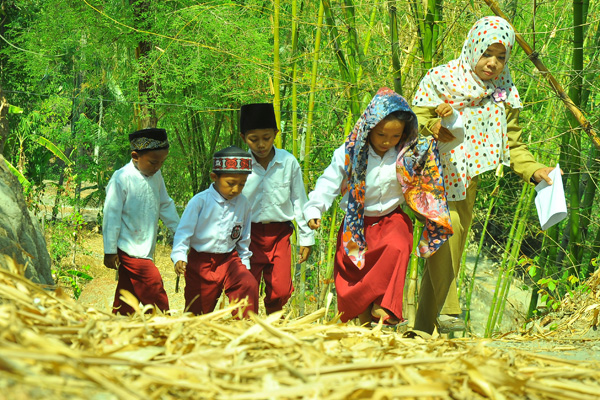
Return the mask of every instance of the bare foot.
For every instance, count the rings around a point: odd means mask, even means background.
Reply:
[[[358,318],[361,326],[365,326],[367,323],[369,327],[372,320],[371,310],[371,306],[370,305],[367,309],[358,315]]]
[[[398,324],[399,320],[389,312],[388,311],[377,304],[373,304],[371,311],[371,316],[383,320],[387,320],[388,325],[389,324]]]

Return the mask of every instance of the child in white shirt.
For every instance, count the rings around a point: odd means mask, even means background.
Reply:
[[[299,263],[306,261],[314,243],[314,234],[305,221],[302,211],[307,200],[299,163],[291,153],[272,145],[278,132],[273,105],[269,103],[245,104],[241,109],[240,124],[241,136],[248,146],[253,160],[252,166],[253,172],[249,177],[242,193],[250,200],[252,212],[252,222],[250,251],[252,250],[251,271],[258,283],[264,278],[265,286],[265,309],[268,314],[282,309],[290,298],[294,289],[292,282],[291,249],[290,238],[293,233],[294,227],[291,221],[295,219],[298,229]]]
[[[252,253],[249,249],[250,239],[250,204],[241,192],[252,169],[250,155],[238,147],[231,146],[214,154],[211,178],[214,183],[206,190],[194,196],[189,202],[185,209],[175,235],[171,256],[177,274],[184,274],[186,282],[184,295],[186,310],[199,314],[212,312],[223,289],[231,302],[247,297],[249,305],[243,312],[243,316],[247,317],[249,311],[258,312],[258,284],[249,270]]]
[[[118,270],[118,280],[113,307],[113,313],[126,314],[134,314],[134,309],[120,299],[120,290],[126,290],[133,294],[142,304],[152,304],[162,311],[169,310],[169,304],[160,273],[153,261],[159,217],[172,232],[176,229],[179,219],[173,200],[168,196],[160,170],[168,154],[169,145],[165,129],[149,128],[129,134],[132,161],[114,173],[107,186],[103,220],[104,262],[106,267]]]
[[[403,322],[402,303],[406,271],[412,248],[412,222],[399,206],[405,203],[417,213],[426,218],[426,228],[418,247],[421,256],[427,257],[436,251],[452,232],[436,152],[430,141],[418,138],[416,117],[404,99],[388,88],[382,88],[372,100],[343,145],[335,151],[331,163],[317,182],[304,211],[309,227],[317,230],[322,216],[341,192],[344,196],[339,206],[347,212],[340,228],[334,266],[334,274],[338,305],[342,322],[359,317],[361,325],[373,322],[394,326]]]

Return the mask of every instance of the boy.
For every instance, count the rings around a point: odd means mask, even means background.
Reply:
[[[167,311],[169,307],[168,300],[159,271],[153,261],[159,217],[172,232],[176,229],[179,219],[173,200],[168,196],[160,170],[168,155],[169,145],[165,129],[150,128],[137,131],[129,135],[131,154],[131,162],[114,173],[107,186],[103,221],[104,265],[109,268],[118,270],[118,280],[112,312],[125,315],[134,313],[134,309],[120,299],[120,290],[128,290],[143,304],[152,304],[162,311]]]
[[[307,260],[314,242],[314,234],[305,221],[303,214],[304,206],[307,200],[300,167],[296,159],[289,152],[274,147],[273,142],[278,132],[273,105],[268,103],[242,105],[240,121],[241,136],[248,146],[253,160],[252,172],[242,193],[250,200],[252,212],[252,222],[250,251],[252,251],[251,272],[258,283],[263,276],[265,283],[265,309],[268,314],[281,310],[290,298],[293,291],[291,271],[291,250],[290,239],[294,228],[291,221],[296,220],[299,229],[298,240],[300,247],[299,264]]]
[[[236,146],[231,146],[214,154],[213,161],[213,170],[210,176],[214,183],[206,190],[194,196],[185,208],[175,234],[171,256],[177,274],[184,274],[186,282],[184,297],[186,309],[196,314],[209,313],[213,310],[223,289],[231,302],[248,297],[249,306],[242,314],[246,318],[249,311],[258,312],[258,285],[249,270],[252,253],[249,249],[250,239],[250,204],[241,193],[249,174],[252,172],[251,159],[246,152]]]

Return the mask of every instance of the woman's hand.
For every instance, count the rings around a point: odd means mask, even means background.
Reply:
[[[435,123],[431,129],[432,134],[434,138],[441,142],[450,142],[456,139],[454,135],[451,134],[449,130],[441,125],[441,120],[440,120]]]
[[[545,167],[539,169],[535,171],[532,177],[538,183],[539,183],[543,180],[547,182],[550,185],[554,184],[553,183],[552,179],[550,179],[549,174],[551,172],[556,168],[554,167]],[[565,174],[564,173],[561,168],[561,175]]]
[[[437,106],[435,110],[436,114],[440,117],[446,117],[452,115],[454,110],[453,109],[449,104],[445,103],[441,103],[441,104]]]

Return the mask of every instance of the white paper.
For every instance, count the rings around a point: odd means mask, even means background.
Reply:
[[[558,223],[567,217],[567,210],[562,179],[559,165],[557,164],[556,168],[549,173],[549,177],[553,181],[553,185],[548,185],[545,180],[536,185],[535,189],[537,193],[535,200],[536,207],[542,230],[546,230],[552,226]]]
[[[441,120],[441,125],[450,131],[450,133],[456,138],[449,142],[444,142],[437,140],[438,148],[440,153],[447,153],[462,143],[464,139],[464,126],[462,118],[458,111],[454,110],[450,116],[444,117]]]

